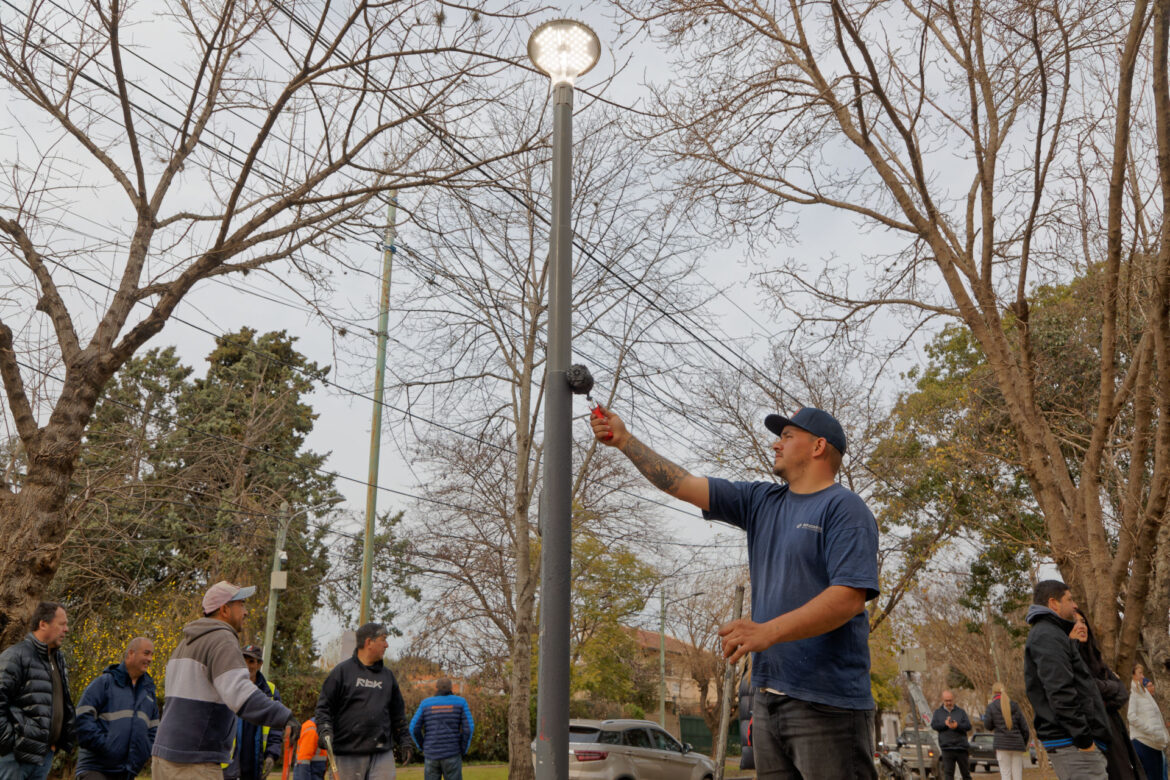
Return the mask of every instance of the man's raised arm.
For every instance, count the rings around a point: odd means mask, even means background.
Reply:
[[[705,512],[710,507],[708,482],[706,478],[693,475],[655,452],[630,433],[619,416],[609,410],[603,409],[604,417],[591,416],[591,423],[595,438],[604,445],[615,447],[622,451],[651,484],[670,495],[692,504]]]

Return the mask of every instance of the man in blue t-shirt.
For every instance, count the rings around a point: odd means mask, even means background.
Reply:
[[[695,476],[651,450],[629,432],[619,416],[608,410],[590,419],[597,441],[620,449],[654,486],[703,510],[704,517],[728,522],[746,530],[752,588],[751,617],[733,621],[720,628],[724,655],[733,663],[752,651],[754,688],[752,741],[759,780],[782,778],[847,780],[876,777],[872,759],[873,702],[869,679],[868,622],[864,603],[878,595],[877,526],[863,499],[836,482],[847,440],[839,421],[823,410],[805,406],[790,418],[768,415],[764,425],[775,435],[773,472],[785,482],[737,482]]]

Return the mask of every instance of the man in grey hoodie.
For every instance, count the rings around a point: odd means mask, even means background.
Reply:
[[[202,601],[204,616],[184,626],[180,643],[171,655],[166,668],[166,698],[152,753],[152,780],[222,780],[221,763],[228,761],[238,716],[258,726],[295,729],[298,725],[287,707],[263,694],[251,681],[239,644],[239,636],[247,611],[244,600],[255,593],[255,587],[240,587],[222,580],[209,588]]]

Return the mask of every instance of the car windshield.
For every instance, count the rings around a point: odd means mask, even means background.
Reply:
[[[994,734],[977,734],[973,737],[972,741],[976,743],[983,744],[989,744],[993,743],[994,739]]]
[[[905,742],[912,742],[921,741],[925,742],[930,741],[931,737],[930,732],[910,730],[906,729],[899,738]]]
[[[590,743],[599,741],[600,729],[589,727],[571,726],[569,733],[569,742]]]

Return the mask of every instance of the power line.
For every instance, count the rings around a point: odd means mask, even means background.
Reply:
[[[488,177],[486,173],[490,165],[474,159],[460,140],[454,139],[441,128],[404,102],[389,94],[388,99],[408,116],[422,123],[434,137],[458,155],[463,161],[486,177],[492,183],[544,224],[549,224],[549,218],[529,198],[523,197],[513,189],[501,183],[500,177]],[[639,290],[637,284],[628,280],[618,271],[613,269],[618,263],[607,264],[599,260],[593,248],[582,238],[574,234],[574,240],[589,259],[620,282],[631,292],[644,301],[653,309],[660,312],[678,327],[681,327],[694,342],[706,348],[755,384],[759,385],[758,381],[745,373],[692,331],[678,323],[674,316],[680,312],[668,312],[657,303]],[[131,106],[136,110],[178,131],[178,127],[155,113],[131,101]],[[302,30],[311,34],[315,32],[306,23],[278,2],[277,7],[290,18]],[[200,144],[214,152],[234,162],[239,162],[230,155],[200,139]],[[63,43],[70,45],[59,34],[48,29],[43,22],[36,21],[26,12],[25,17],[39,25]],[[81,75],[91,83],[118,97],[113,89],[91,77]],[[207,131],[211,136],[240,152],[244,150],[211,131]],[[131,49],[133,55],[157,70],[173,78],[173,74],[167,74],[157,64],[147,61]],[[182,112],[164,100],[158,100],[161,104],[182,116]],[[763,373],[749,361],[745,360],[759,375]],[[44,52],[60,64],[66,65],[49,52]],[[110,67],[102,65],[99,61],[98,66],[110,71]],[[55,0],[51,0],[59,9],[64,10]],[[3,0],[8,4],[15,9],[10,0]],[[706,331],[707,336],[714,337],[710,332]],[[240,117],[246,121],[252,122],[246,117]],[[176,79],[181,84],[185,83],[180,79]],[[101,240],[96,237],[89,236],[95,240]],[[190,323],[183,323],[198,328]],[[233,110],[233,114],[240,115]],[[417,257],[417,253],[410,250]],[[352,236],[357,236],[350,231]],[[109,289],[115,289],[105,285]],[[277,181],[269,178],[273,182]]]
[[[625,278],[619,264],[615,261],[611,263],[603,262],[592,245],[574,232],[573,240],[579,251],[592,262],[619,281],[630,293],[644,301],[649,307],[657,311],[700,346],[750,383],[767,392],[762,379],[766,374],[750,357],[735,350],[725,347],[732,356],[751,369],[750,373],[726,356],[709,341],[702,338],[695,331],[703,332],[709,339],[714,340],[715,336],[711,331],[694,322],[688,314],[678,311],[669,311],[640,290],[636,282]],[[534,202],[503,183],[503,177],[489,176],[490,164],[476,159],[462,140],[453,137],[435,122],[389,91],[388,85],[381,83],[375,78],[370,79],[375,85],[383,90],[388,101],[403,112],[404,116],[420,123],[440,142],[473,170],[488,180],[489,184],[497,188],[525,209],[540,222],[546,225],[550,224],[549,217]],[[315,34],[315,29],[280,2],[274,2],[275,6],[303,31],[311,36]],[[910,500],[901,490],[876,472],[867,463],[861,462],[860,466],[876,479]],[[177,126],[130,100],[130,107],[178,131]],[[120,99],[116,92],[107,85],[79,71],[80,77]],[[48,32],[63,43],[70,44],[26,11],[24,17]],[[780,395],[799,405],[801,401],[777,382],[774,386]],[[238,163],[234,158],[200,138],[199,143],[217,154]],[[211,131],[206,131],[214,138],[239,151],[243,151],[232,142],[217,135]],[[37,47],[46,55],[62,66],[67,68],[67,63],[43,48]],[[917,504],[919,510],[941,522],[929,509]],[[363,481],[341,475],[336,475],[343,479],[365,485]],[[335,229],[347,231],[353,237],[357,237],[352,231],[338,224]],[[166,101],[159,99],[160,103],[173,111],[177,110]],[[10,0],[3,1],[15,10],[20,11]],[[98,66],[110,72],[109,67],[98,62]],[[143,61],[148,62],[135,52],[134,56]],[[155,63],[147,63],[163,72]],[[59,9],[66,10],[52,0]],[[166,73],[169,77],[174,78],[174,74]],[[257,160],[262,164],[269,165],[262,160]],[[278,180],[267,179],[274,184]],[[371,276],[370,272],[358,271]],[[0,29],[9,29],[0,24]],[[688,324],[683,324],[682,319],[687,320]]]

